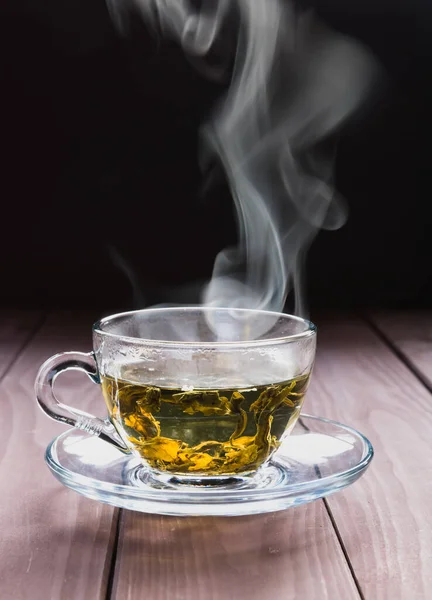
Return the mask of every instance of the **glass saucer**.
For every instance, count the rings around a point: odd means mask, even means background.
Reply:
[[[224,486],[208,487],[189,485],[184,483],[174,484],[152,476],[136,457],[122,453],[106,442],[76,429],[69,430],[55,438],[47,448],[45,459],[52,472],[61,483],[87,497],[119,507],[148,513],[180,516],[185,515],[209,515],[236,516],[277,511],[300,505],[331,494],[348,486],[358,479],[367,468],[373,457],[373,448],[368,439],[354,429],[333,421],[308,415],[302,415],[290,436],[285,440],[272,460],[252,477],[229,480]]]

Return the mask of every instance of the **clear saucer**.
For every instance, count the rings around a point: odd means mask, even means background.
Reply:
[[[57,479],[66,486],[87,497],[119,507],[148,513],[180,516],[185,515],[209,515],[236,516],[277,511],[300,505],[331,494],[348,486],[358,479],[367,468],[373,457],[373,448],[368,439],[354,429],[333,421],[308,415],[302,415],[292,433],[283,443],[274,458],[253,477],[233,479],[222,486],[203,487],[183,483],[173,484],[160,478],[152,477],[151,472],[141,465],[139,459],[122,453],[106,442],[76,429],[69,430],[55,438],[48,447],[45,456],[47,464]]]

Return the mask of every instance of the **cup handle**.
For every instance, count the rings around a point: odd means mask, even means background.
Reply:
[[[65,352],[53,356],[44,362],[38,372],[35,383],[35,393],[40,408],[51,418],[99,437],[103,440],[110,443],[123,452],[130,452],[109,419],[104,420],[59,402],[54,393],[53,386],[58,375],[63,372],[69,370],[83,371],[95,384],[100,384],[99,374],[95,357],[93,352],[88,353],[76,352]]]

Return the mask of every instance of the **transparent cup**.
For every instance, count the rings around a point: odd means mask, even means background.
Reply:
[[[316,328],[312,323],[295,316],[258,310],[194,307],[144,309],[103,318],[93,326],[93,352],[67,352],[51,357],[40,368],[35,385],[36,397],[41,408],[50,417],[95,435],[123,451],[138,456],[144,468],[154,476],[171,482],[203,485],[220,484],[228,479],[250,477],[274,455],[283,440],[292,430],[299,416],[313,367],[316,345]],[[71,369],[83,370],[95,383],[100,384],[108,412],[108,418],[103,420],[61,403],[54,394],[53,385],[59,373]]]

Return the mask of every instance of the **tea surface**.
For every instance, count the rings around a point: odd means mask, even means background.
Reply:
[[[113,422],[133,449],[154,469],[183,475],[187,474],[198,476],[202,474],[215,476],[245,473],[256,469],[277,449],[284,434],[289,432],[297,420],[309,382],[309,374],[290,380],[272,385],[258,386],[245,389],[184,389],[164,388],[111,377],[102,377],[102,389]]]

